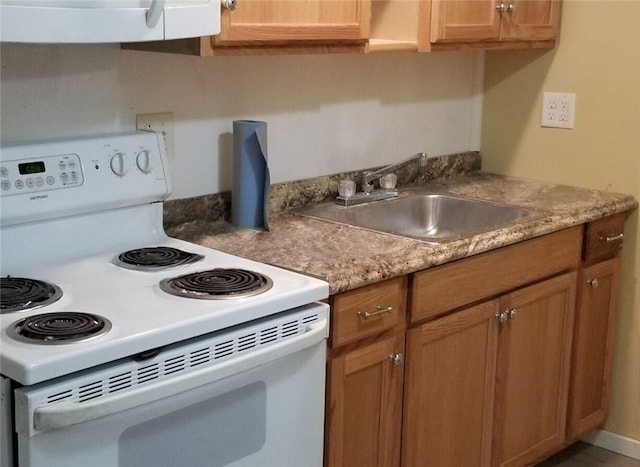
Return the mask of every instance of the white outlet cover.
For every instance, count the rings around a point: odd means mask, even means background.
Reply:
[[[164,141],[165,149],[168,158],[171,159],[174,153],[173,128],[173,112],[162,112],[164,113],[140,114],[136,115],[136,129],[142,131],[152,131],[159,132],[162,136]]]
[[[574,129],[576,95],[572,93],[543,92],[541,115],[541,127],[569,129]]]

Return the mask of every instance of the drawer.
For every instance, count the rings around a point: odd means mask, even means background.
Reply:
[[[407,277],[403,276],[338,294],[331,298],[331,332],[330,341],[333,348],[341,346],[395,327],[405,319],[405,313],[407,290]]]
[[[620,213],[599,220],[588,223],[586,227],[583,258],[586,263],[612,258],[616,256],[622,247],[623,241],[623,237],[624,223],[626,219],[626,213]]]
[[[525,285],[565,271],[577,268],[581,260],[583,227],[579,226],[564,230],[436,267],[413,274],[409,311],[411,323],[438,316],[457,308],[521,287]]]

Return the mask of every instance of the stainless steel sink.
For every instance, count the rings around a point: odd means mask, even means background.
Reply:
[[[362,228],[440,243],[449,241],[462,237],[489,231],[537,216],[542,213],[514,206],[477,199],[448,194],[418,193],[410,193],[402,197],[347,207],[339,206],[332,203],[326,203],[294,211],[298,215],[354,226]]]

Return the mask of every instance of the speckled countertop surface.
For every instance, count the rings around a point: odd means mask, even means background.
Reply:
[[[422,184],[425,188],[517,205],[545,212],[541,216],[503,228],[441,244],[435,244],[294,215],[284,212],[271,217],[270,231],[233,228],[228,222],[207,220],[199,218],[166,227],[169,235],[230,253],[322,278],[329,283],[331,295],[397,276],[406,274],[601,218],[615,213],[637,208],[637,202],[632,196],[500,176],[476,171]]]

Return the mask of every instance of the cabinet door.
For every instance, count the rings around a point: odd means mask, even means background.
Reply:
[[[398,467],[400,460],[400,445],[402,406],[402,393],[404,366],[404,335],[401,334],[353,351],[336,358],[329,363],[328,380],[325,463],[326,467],[352,467],[356,466],[379,467]]]
[[[533,41],[538,40],[551,40],[557,37],[559,26],[560,4],[560,0],[504,0],[510,10],[502,14],[503,22],[501,32],[501,40]]]
[[[620,260],[616,258],[583,269],[579,275],[578,299],[573,350],[573,362],[569,408],[568,439],[576,439],[601,425],[606,420],[609,402],[612,358]]]
[[[327,41],[348,40],[363,40],[368,39],[370,15],[370,4],[368,0],[237,0],[237,7],[234,11],[223,10],[221,20],[221,33],[213,38],[214,45],[228,45],[261,42],[269,43],[280,42],[323,40]]]
[[[523,466],[561,446],[565,438],[567,405],[576,282],[576,273],[569,273],[517,291],[505,296],[501,301],[501,310],[512,310],[509,319],[501,325],[496,389],[495,434],[493,454],[494,465],[507,466]]]
[[[491,301],[433,321],[409,331],[407,341],[407,369],[405,389],[405,409],[403,425],[403,467],[468,467],[489,465],[491,444],[494,389],[498,335],[498,323],[495,318],[498,302]]]
[[[432,8],[431,35],[431,43],[446,42],[514,41],[537,41],[552,40],[556,38],[559,27],[560,0],[434,0]]]
[[[496,7],[498,3],[497,0],[434,0],[432,4],[431,43],[444,42],[463,42],[487,40],[498,40],[500,32],[500,14]]]

